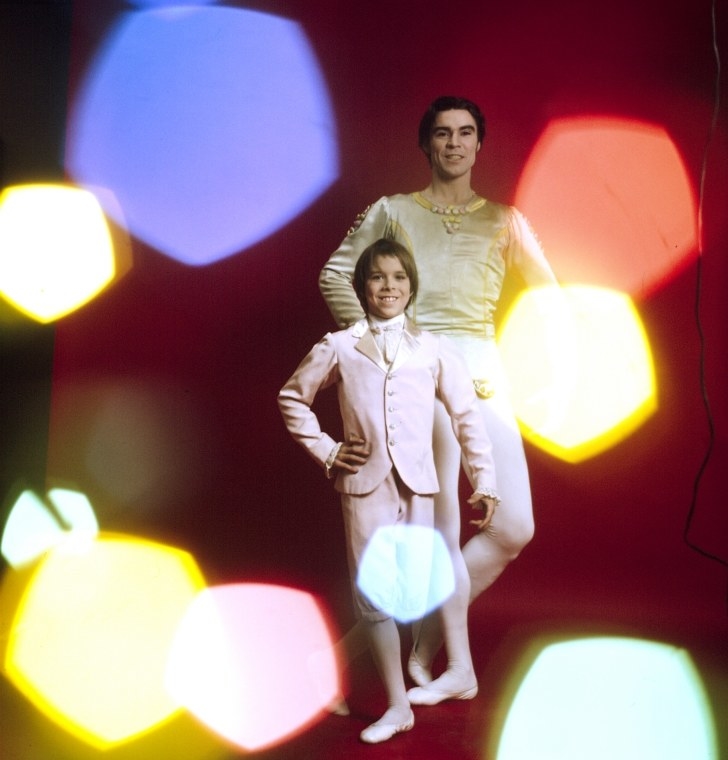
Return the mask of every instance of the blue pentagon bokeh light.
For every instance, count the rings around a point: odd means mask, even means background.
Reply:
[[[139,8],[144,8],[148,9],[155,8],[167,8],[184,9],[190,7],[197,7],[217,4],[217,0],[128,0],[129,4]]]
[[[110,187],[118,199],[131,234],[162,253],[188,265],[206,265],[246,249],[281,228],[311,204],[338,176],[338,152],[333,117],[325,81],[306,35],[295,21],[254,11],[223,7],[206,6],[129,11],[110,31],[75,98],[69,122],[67,169],[78,184]]]

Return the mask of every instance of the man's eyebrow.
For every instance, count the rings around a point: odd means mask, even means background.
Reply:
[[[444,126],[434,126],[432,130],[433,132],[440,131],[444,131],[450,133],[454,131],[472,130],[474,131],[476,129],[474,125],[465,125],[458,127],[454,130],[452,128]]]

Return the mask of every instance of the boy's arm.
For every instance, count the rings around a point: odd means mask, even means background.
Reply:
[[[475,508],[480,508],[483,512],[483,516],[478,519],[473,519],[469,521],[471,525],[475,526],[479,531],[485,529],[490,523],[494,515],[496,506],[500,503],[500,499],[496,496],[492,495],[488,496],[475,491],[467,500],[469,504]]]
[[[330,335],[326,335],[306,356],[278,394],[278,404],[285,423],[294,440],[307,450],[311,457],[324,468],[337,443],[328,435],[322,431],[317,417],[311,407],[318,392],[337,382],[339,376],[336,354]]]
[[[499,502],[494,461],[492,457],[492,444],[481,413],[467,366],[455,347],[446,339],[440,336],[440,376],[438,382],[438,395],[442,400],[450,416],[453,430],[460,444],[466,463],[466,471],[475,492],[468,498],[468,503],[483,510],[483,516],[469,522],[479,530],[485,530],[490,523]]]
[[[339,443],[331,453],[326,463],[327,476],[332,477],[333,473],[338,469],[354,473],[358,472],[360,467],[366,463],[371,452],[371,445],[364,439],[356,435],[351,434],[346,442]]]
[[[440,336],[440,355],[438,385],[438,395],[443,402],[450,417],[453,430],[462,450],[467,465],[466,470],[474,491],[473,497],[478,496],[477,501],[482,501],[483,497],[497,503],[497,482],[494,461],[492,455],[492,444],[481,413],[467,366],[456,348],[446,337]]]
[[[278,402],[285,424],[293,437],[324,469],[329,479],[338,469],[354,473],[367,461],[371,451],[371,445],[359,436],[351,434],[346,441],[338,443],[321,430],[318,419],[311,408],[318,391],[326,388],[339,380],[338,363],[331,336],[327,334],[308,354],[278,394]]]

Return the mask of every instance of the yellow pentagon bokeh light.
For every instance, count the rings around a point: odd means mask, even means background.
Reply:
[[[180,709],[165,688],[164,675],[168,652],[178,626],[188,606],[205,583],[193,556],[176,548],[122,535],[103,534],[96,540],[83,546],[75,542],[60,544],[44,557],[31,577],[17,607],[9,633],[4,665],[7,677],[42,713],[79,739],[99,749],[108,749],[150,730],[172,717]]]
[[[624,293],[594,286],[566,285],[529,289],[519,296],[505,316],[497,339],[508,376],[514,409],[525,438],[554,456],[572,463],[580,462],[613,446],[635,430],[658,408],[654,366],[647,336],[638,313],[630,297]]]
[[[82,188],[58,184],[30,184],[7,187],[0,195],[0,295],[24,314],[41,323],[51,322],[77,309],[92,299],[113,280],[116,270],[114,248],[110,229],[99,202],[93,193]]]
[[[536,641],[513,671],[522,675],[519,682],[505,689],[514,696],[506,699],[506,713],[500,729],[491,733],[492,746],[487,756],[500,760],[694,760],[718,760],[714,718],[701,676],[688,652],[666,643],[626,637],[594,636],[543,643]]]

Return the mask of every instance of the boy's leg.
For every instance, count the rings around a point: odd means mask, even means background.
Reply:
[[[347,550],[354,602],[361,620],[335,646],[336,653],[346,661],[360,653],[365,645],[371,649],[375,665],[386,689],[388,708],[380,719],[362,731],[361,739],[368,743],[379,743],[413,727],[414,717],[407,697],[402,670],[399,632],[394,619],[375,607],[361,592],[356,583],[360,561],[367,546],[379,527],[398,524],[402,517],[399,484],[392,472],[375,491],[365,496],[342,495],[342,505],[347,541]]]
[[[414,724],[414,717],[406,692],[401,664],[400,636],[395,622],[391,617],[383,620],[373,621],[367,620],[362,622],[366,630],[374,661],[387,693],[388,708],[380,719],[363,730],[360,736],[362,740],[368,743],[379,743],[387,740],[396,734],[411,729]]]

